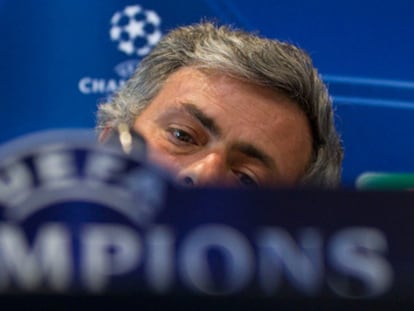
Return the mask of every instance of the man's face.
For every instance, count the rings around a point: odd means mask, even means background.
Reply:
[[[305,114],[290,100],[271,90],[234,79],[222,74],[213,74],[187,67],[177,71],[167,79],[162,89],[149,105],[137,118],[134,124],[134,129],[143,135],[148,144],[149,159],[168,170],[181,182],[198,186],[223,186],[232,185],[253,186],[276,185],[294,185],[302,176],[311,158],[312,142],[310,127]]]

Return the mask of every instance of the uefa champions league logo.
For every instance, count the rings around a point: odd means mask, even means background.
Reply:
[[[6,214],[1,214],[10,220],[21,221],[55,204],[59,205],[65,202],[75,205],[79,202],[87,202],[99,205],[116,213],[123,215],[131,221],[142,227],[149,225],[163,204],[165,185],[165,180],[156,172],[145,164],[143,152],[135,150],[133,154],[129,155],[121,151],[120,147],[116,146],[114,140],[107,144],[99,144],[92,130],[71,129],[73,130],[52,130],[31,134],[15,140],[5,145],[0,148],[0,207],[4,208]],[[137,145],[142,144],[135,139]]]
[[[118,49],[128,55],[132,55],[135,54],[140,57],[145,56],[160,39],[162,35],[160,28],[161,19],[155,11],[143,9],[140,5],[126,6],[122,11],[118,11],[112,16],[111,21],[110,36],[111,40],[118,43]]]
[[[106,78],[87,75],[81,78],[78,83],[79,92],[85,95],[102,94],[106,96],[112,94],[117,91],[134,72],[141,58],[145,57],[158,42],[162,38],[161,23],[161,17],[153,10],[144,9],[141,5],[132,5],[125,7],[121,10],[114,13],[110,19],[109,38],[116,44],[119,51],[132,58],[127,59],[115,65],[114,70],[118,77]]]

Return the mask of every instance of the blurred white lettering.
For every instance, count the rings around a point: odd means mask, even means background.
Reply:
[[[12,286],[26,290],[41,288],[63,291],[71,287],[75,281],[89,292],[99,293],[111,288],[115,279],[146,285],[150,291],[162,294],[175,290],[177,284],[197,293],[212,295],[233,295],[254,288],[264,295],[273,296],[288,288],[313,297],[328,289],[335,295],[348,298],[370,298],[385,294],[393,286],[393,270],[385,255],[388,246],[385,235],[378,229],[367,227],[347,227],[326,238],[315,228],[302,228],[297,241],[284,228],[267,226],[260,228],[255,240],[249,239],[244,233],[224,224],[215,223],[200,225],[180,236],[168,225],[154,225],[141,232],[129,225],[117,224],[89,223],[81,225],[76,232],[62,223],[45,223],[30,237],[17,225],[0,222],[0,291]],[[75,277],[74,264],[79,263],[79,277]],[[80,243],[73,243],[74,239]]]
[[[82,257],[81,261],[82,265],[82,276],[86,287],[93,292],[98,292],[104,289],[107,285],[111,276],[126,274],[135,268],[141,262],[142,249],[141,240],[134,230],[126,226],[105,224],[90,224],[84,229],[82,237]]]
[[[381,255],[387,251],[387,241],[385,235],[380,231],[374,228],[360,228],[359,227],[346,229],[335,234],[329,243],[328,254],[329,263],[335,270],[343,275],[343,277],[330,278],[329,283],[330,286],[338,295],[349,298],[367,298],[382,295],[390,288],[393,282],[393,271],[391,266],[386,259]],[[350,284],[349,277],[359,280],[363,285],[363,289],[355,292]]]
[[[174,246],[175,239],[172,230],[165,226],[157,226],[148,231],[145,239],[147,248],[146,259],[146,267],[145,271],[147,280],[150,287],[158,293],[165,293],[173,287],[174,276],[175,251]]]
[[[89,77],[85,77],[80,79],[78,85],[79,90],[81,93],[86,95],[91,94],[103,94],[112,93],[119,89],[119,88],[125,84],[125,80],[121,79],[119,80],[113,79],[93,78]]]
[[[57,224],[49,224],[42,227],[37,234],[32,247],[29,246],[25,235],[19,227],[2,223],[0,227],[0,284],[3,289],[13,280],[16,286],[20,287],[27,290],[34,290],[40,288],[45,282],[49,283],[50,288],[57,291],[63,291],[70,285],[71,279],[73,273],[71,249],[69,243],[70,240],[69,235],[64,226]]]
[[[8,205],[15,205],[27,198],[30,193],[33,186],[33,178],[32,173],[30,169],[26,163],[19,162],[15,162],[10,165],[0,172],[0,201]]]
[[[179,266],[180,274],[187,285],[194,289],[203,293],[212,294],[231,294],[236,293],[244,289],[251,280],[254,269],[254,254],[249,242],[240,232],[228,226],[218,225],[204,225],[194,230],[184,241],[179,253]],[[208,260],[208,252],[214,249],[222,255],[225,271],[219,287],[215,283],[212,277],[212,270]]]
[[[281,285],[281,274],[285,274],[286,279],[296,288],[305,293],[311,295],[321,288],[324,274],[322,236],[314,229],[307,229],[303,231],[300,240],[300,246],[295,242],[288,232],[281,228],[273,227],[268,227],[261,230],[258,237],[258,280],[262,289],[269,295],[275,294]]]

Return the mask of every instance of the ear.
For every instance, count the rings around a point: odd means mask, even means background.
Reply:
[[[111,127],[107,126],[100,132],[98,139],[99,142],[102,143],[106,141],[111,136],[113,129]]]

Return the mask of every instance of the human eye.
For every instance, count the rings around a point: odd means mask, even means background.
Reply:
[[[173,143],[181,145],[199,145],[193,135],[191,135],[188,131],[181,129],[177,127],[169,127],[167,130],[168,135],[169,133],[169,138]]]
[[[244,187],[249,188],[258,188],[259,186],[259,184],[257,180],[253,177],[246,173],[238,171],[239,172],[235,172],[235,174],[238,179],[239,184]]]

